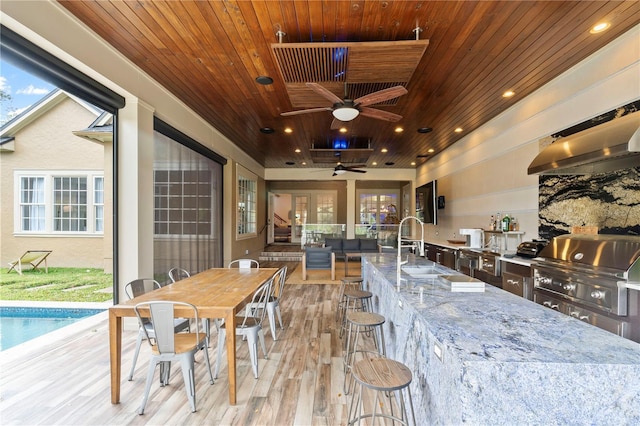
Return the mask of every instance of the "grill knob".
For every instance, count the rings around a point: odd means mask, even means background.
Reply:
[[[575,284],[572,284],[568,283],[563,285],[563,289],[566,291],[571,291],[575,290]]]
[[[571,312],[570,313],[570,317],[571,316],[582,321],[589,322],[589,316],[587,315],[580,315],[580,312],[578,311],[573,311]]]
[[[605,295],[605,292],[600,290],[595,290],[597,291],[592,291],[590,295],[591,297],[592,298],[598,300],[604,299]]]
[[[538,277],[536,277],[536,281],[540,284],[550,284],[552,283],[552,279],[548,277],[540,276]]]

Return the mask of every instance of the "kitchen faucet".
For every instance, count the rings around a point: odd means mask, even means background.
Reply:
[[[405,221],[409,219],[413,219],[420,224],[421,232],[421,238],[419,248],[420,257],[424,257],[424,231],[423,222],[418,218],[414,216],[407,216],[401,220],[398,226],[398,245],[397,243],[398,249],[398,271],[401,265],[408,263],[408,258],[406,261],[402,261],[401,256],[402,244],[401,242],[402,238],[401,234],[402,226]],[[411,246],[415,247],[415,241]]]

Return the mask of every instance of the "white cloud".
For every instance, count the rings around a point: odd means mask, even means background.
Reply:
[[[28,106],[23,108],[12,110],[7,112],[7,119],[9,120],[15,117],[20,114],[24,111],[30,107],[30,105]]]
[[[36,95],[41,96],[46,94],[49,93],[49,90],[45,88],[37,88],[33,85],[29,85],[28,87],[22,89],[18,89],[15,94],[32,95]]]
[[[0,77],[0,91],[2,91],[6,93],[10,92],[11,87],[7,84],[7,80],[5,77],[1,76]]]

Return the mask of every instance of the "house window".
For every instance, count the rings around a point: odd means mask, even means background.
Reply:
[[[359,210],[360,214],[359,218],[360,224],[378,225],[398,223],[397,208],[397,203],[398,195],[394,193],[359,193]]]
[[[83,234],[102,233],[104,229],[104,179],[100,172],[90,172],[80,175],[75,172],[54,171],[38,172],[21,171],[15,173],[16,190],[17,207],[15,227],[16,232],[33,233],[78,233]]]
[[[54,219],[53,231],[64,231],[87,232],[87,181],[86,177],[54,177],[53,203]]]
[[[249,177],[249,173],[243,172],[239,172],[237,180],[237,236],[239,237],[256,235],[257,231],[257,182],[255,178]]]
[[[156,170],[154,174],[155,200],[155,235],[211,235],[212,231],[212,178],[210,170]]]
[[[320,224],[334,224],[334,203],[335,197],[331,194],[318,194],[316,198],[316,206],[317,222]]]
[[[22,177],[20,187],[20,231],[45,231],[45,191],[44,187],[45,181],[45,177]]]
[[[100,176],[94,178],[94,209],[95,231],[98,232],[104,232],[104,177]]]

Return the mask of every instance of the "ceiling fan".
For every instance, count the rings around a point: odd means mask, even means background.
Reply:
[[[366,171],[364,170],[359,170],[359,168],[366,167],[366,164],[357,165],[349,166],[345,166],[341,164],[338,164],[334,169],[332,176],[340,175],[345,173],[347,172],[366,173]]]
[[[348,98],[342,99],[329,90],[317,83],[307,81],[306,86],[333,103],[333,106],[306,109],[281,113],[282,116],[287,116],[303,114],[324,111],[331,111],[334,118],[331,127],[333,129],[339,128],[342,122],[347,122],[353,120],[359,115],[387,121],[396,122],[402,119],[402,116],[386,111],[370,108],[368,106],[386,101],[403,95],[409,92],[401,85],[395,86],[368,94],[354,100]]]

